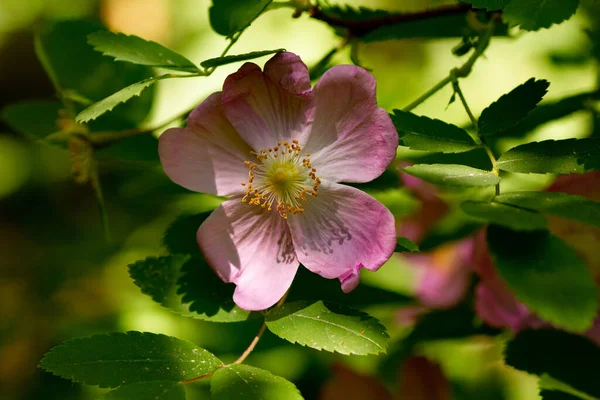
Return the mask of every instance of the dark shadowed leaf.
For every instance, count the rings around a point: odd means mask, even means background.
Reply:
[[[65,107],[60,102],[51,100],[47,101],[26,101],[10,104],[3,108],[0,114],[3,121],[11,128],[18,132],[35,139],[40,139],[59,130],[57,123],[59,116],[59,110]]]
[[[385,329],[378,320],[366,314],[350,308],[329,304],[325,304],[321,301],[313,302],[299,301],[291,303],[287,303],[268,314],[266,319],[267,327],[274,333],[283,339],[319,350],[323,350],[345,354],[356,354],[361,355],[385,353],[387,345],[388,336]]]
[[[499,203],[508,204],[541,212],[586,223],[600,228],[600,203],[580,196],[570,195],[566,193],[554,192],[513,192],[496,196],[494,200]]]
[[[594,138],[580,139],[550,140],[539,142],[534,142],[518,146],[509,150],[498,159],[497,165],[500,169],[511,172],[530,173],[555,173],[559,174],[582,173],[586,171],[600,169],[596,160],[600,157],[600,139]]]
[[[248,26],[265,10],[272,0],[213,0],[212,5],[209,10],[209,17],[212,28],[221,35],[229,37],[238,32],[244,29]]]
[[[479,133],[484,136],[500,133],[516,124],[527,116],[538,104],[546,93],[549,86],[549,82],[542,80],[536,80],[532,78],[505,95],[485,109],[483,111],[478,121],[479,129]]]
[[[579,5],[579,0],[513,0],[503,9],[503,16],[509,23],[519,25],[523,30],[534,31],[543,28],[549,28],[551,25],[560,23],[570,18],[576,11]]]
[[[408,147],[415,150],[423,150],[435,152],[449,153],[462,152],[472,150],[478,146],[466,131],[458,127],[439,120],[433,119],[423,116],[418,116],[412,113],[399,110],[394,110],[391,116],[400,138],[400,145]]]
[[[103,397],[106,400],[184,400],[186,399],[184,386],[175,381],[152,381],[148,382],[142,382],[124,386],[109,392]]]
[[[481,8],[486,9],[492,11],[496,10],[500,10],[507,6],[512,0],[462,0],[465,2],[473,5],[474,8]]]
[[[115,387],[139,382],[154,381],[177,381],[188,379],[214,371],[222,365],[221,361],[209,352],[189,342],[172,337],[152,333],[129,332],[96,335],[91,337],[74,339],[54,348],[46,354],[40,363],[40,367],[58,376],[78,382],[103,387]]]
[[[518,232],[492,225],[487,228],[487,239],[489,250],[497,270],[516,297],[542,318],[556,326],[573,331],[582,332],[590,328],[598,310],[598,291],[590,272],[575,250],[568,246],[564,241],[545,230],[529,232]]]
[[[208,211],[196,214],[186,214],[179,217],[168,227],[162,239],[164,245],[171,254],[181,254],[200,255],[199,248],[196,239],[196,233],[201,225],[208,217],[212,211]]]
[[[174,312],[183,316],[216,322],[237,322],[260,317],[260,313],[245,311],[236,306],[233,300],[234,285],[225,283],[216,275],[203,258],[179,255],[159,257],[150,257],[130,265],[129,270],[135,284],[155,301]]]
[[[579,391],[595,397],[600,398],[600,386],[598,382],[597,366],[600,361],[600,347],[586,338],[560,331],[559,330],[530,330],[521,332],[507,344],[505,351],[505,360],[507,364],[517,369],[540,376],[546,374],[566,384]]]
[[[436,184],[451,186],[469,186],[473,187],[482,186],[492,186],[500,183],[500,177],[489,171],[482,170],[462,165],[450,164],[417,164],[403,169],[406,173]]]
[[[205,68],[210,68],[224,65],[237,62],[249,60],[285,51],[286,50],[281,48],[279,49],[271,50],[255,51],[248,53],[236,55],[228,55],[228,56],[209,59],[201,62],[201,66]]]
[[[198,68],[195,64],[182,55],[155,42],[146,40],[134,35],[126,35],[122,33],[115,33],[108,31],[98,31],[88,35],[88,43],[93,46],[95,50],[107,56],[112,57],[117,61],[122,61],[142,65],[188,72],[197,72]]]
[[[489,223],[500,225],[509,228],[520,231],[529,231],[547,228],[547,221],[545,217],[537,212],[493,201],[492,202],[472,201],[467,201],[461,204],[461,209],[470,216],[481,219]]]
[[[218,370],[211,379],[211,398],[215,400],[301,400],[304,399],[294,384],[265,370],[241,364],[232,364],[224,368]]]

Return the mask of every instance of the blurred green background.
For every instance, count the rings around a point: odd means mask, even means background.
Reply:
[[[208,210],[220,203],[218,198],[186,192],[167,180],[156,160],[156,148],[150,143],[142,156],[100,160],[99,168],[112,240],[105,240],[98,205],[91,187],[73,182],[69,151],[30,140],[0,120],[0,399],[96,399],[102,390],[68,382],[37,369],[37,363],[48,349],[70,338],[104,332],[134,330],[164,333],[195,342],[227,360],[236,358],[247,345],[258,328],[254,322],[239,324],[211,324],[172,315],[140,293],[127,274],[127,265],[146,256],[164,254],[160,236],[179,214]],[[212,31],[208,21],[209,0],[1,0],[0,5],[0,109],[19,100],[55,100],[55,90],[34,52],[34,33],[50,21],[83,18],[99,21],[113,30],[133,34],[170,46],[196,62],[219,55],[227,41]],[[591,45],[584,29],[594,24],[583,6],[575,17],[565,23],[536,33],[514,33],[512,38],[494,38],[488,51],[461,85],[476,115],[499,96],[532,77],[551,81],[547,101],[598,89],[598,64],[588,56]],[[405,106],[445,76],[452,67],[464,62],[450,53],[460,38],[390,41],[359,45],[359,59],[377,77],[379,104],[388,110]],[[454,399],[536,399],[536,380],[503,366],[501,359],[502,340],[483,337],[466,340],[447,340],[423,345],[418,352],[439,363],[453,385]],[[377,357],[343,357],[292,346],[267,334],[248,362],[294,381],[307,398],[335,398],[325,389],[342,363],[367,376],[375,374]],[[300,55],[310,67],[341,41],[330,27],[305,15],[293,20],[291,8],[267,12],[251,25],[233,48],[232,54],[281,47]],[[150,112],[142,117],[144,126],[155,126],[192,107],[221,87],[224,78],[240,65],[230,65],[218,69],[210,78],[162,81],[147,95]],[[593,128],[593,113],[583,111],[541,126],[530,134],[531,140],[587,136]],[[398,255],[381,270],[381,278],[367,276],[368,283],[410,295],[414,289],[412,271]],[[464,126],[469,118],[457,104],[446,107],[452,93],[450,86],[417,108],[416,112]],[[429,0],[348,0],[346,4],[400,11],[413,11],[453,2]],[[400,219],[414,210],[416,200],[399,190],[396,195],[381,197]],[[186,387],[190,399],[208,398],[208,386],[202,383]],[[373,311],[382,317],[392,333],[403,334],[389,310]],[[542,187],[548,179],[525,176],[515,186]],[[348,49],[335,56],[335,63],[350,63]],[[510,140],[500,145],[509,148]]]

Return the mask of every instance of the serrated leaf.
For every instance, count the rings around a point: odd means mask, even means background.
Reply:
[[[550,140],[525,144],[510,149],[497,160],[497,168],[510,172],[531,173],[553,173],[560,174],[581,173],[592,170],[598,170],[597,160],[600,156],[600,139],[596,138],[580,139]]]
[[[201,66],[205,68],[210,68],[224,65],[237,62],[249,60],[261,57],[268,55],[285,51],[285,49],[281,48],[279,49],[271,50],[255,51],[248,53],[236,55],[229,55],[227,56],[209,59],[201,62]]]
[[[532,31],[550,27],[551,25],[560,23],[570,18],[576,11],[579,5],[579,0],[512,0],[503,10],[503,18],[513,24],[520,25],[521,29]]]
[[[600,347],[583,337],[556,330],[541,329],[520,332],[515,338],[508,342],[505,351],[505,363],[517,369],[541,376],[545,374],[591,396],[600,397],[600,386],[598,382],[597,366],[600,361]]]
[[[479,147],[469,135],[466,131],[458,127],[439,120],[433,119],[423,116],[418,116],[412,113],[399,110],[393,110],[393,114],[390,115],[399,134],[400,140],[400,144],[415,150],[423,150],[435,152],[452,153],[468,151],[473,149]]]
[[[265,370],[241,364],[231,364],[224,368],[218,370],[211,379],[211,398],[215,400],[301,400],[304,399],[294,384]]]
[[[537,212],[493,201],[492,202],[472,201],[466,201],[460,205],[462,210],[470,216],[481,219],[489,223],[503,226],[512,229],[520,231],[530,231],[547,228],[547,221],[545,217]]]
[[[115,93],[93,104],[79,113],[76,117],[76,121],[80,123],[85,123],[97,118],[103,114],[112,110],[121,103],[124,103],[136,96],[140,96],[144,90],[155,83],[159,80],[174,77],[171,75],[162,75],[143,80],[126,87]]]
[[[492,135],[502,132],[515,125],[527,116],[537,105],[542,99],[547,92],[549,86],[549,82],[544,80],[536,80],[532,78],[505,95],[482,111],[481,115],[478,121],[479,129],[479,133],[484,136]]]
[[[215,322],[237,322],[259,317],[261,314],[240,309],[233,301],[233,292],[236,287],[232,284],[227,284],[220,280],[203,258],[179,255],[159,257],[150,257],[129,265],[129,272],[136,285],[146,294],[163,306],[180,315]]]
[[[513,205],[518,207],[525,208],[581,222],[595,226],[600,228],[600,202],[590,200],[584,197],[557,192],[512,192],[496,196],[494,200],[500,203]]]
[[[299,301],[285,304],[267,315],[266,323],[269,330],[283,339],[319,350],[349,354],[363,355],[385,353],[387,345],[388,336],[385,329],[378,320],[366,314],[353,309],[330,304],[326,304],[321,301],[313,302]]]
[[[211,26],[218,34],[229,37],[249,26],[261,13],[265,11],[267,7],[273,0],[212,0],[212,5],[209,10],[209,17]]]
[[[487,228],[487,239],[489,250],[497,270],[517,298],[543,319],[558,327],[577,332],[583,332],[591,326],[598,310],[598,291],[590,272],[575,250],[568,246],[564,241],[544,230],[529,232],[518,232],[492,225]]]
[[[99,101],[128,86],[152,77],[152,69],[146,66],[121,63],[117,63],[95,51],[87,42],[87,35],[102,29],[101,25],[80,20],[67,20],[46,24],[39,32],[35,39],[36,53],[59,93],[67,92],[69,98],[74,92],[80,97],[95,102]],[[91,131],[115,130],[135,128],[146,118],[152,105],[153,95],[152,91],[147,91],[138,98],[116,109],[113,113],[106,115],[90,124]],[[66,98],[64,104],[74,114],[83,110],[86,106]]]
[[[500,183],[500,177],[489,171],[482,170],[462,165],[450,164],[418,164],[402,169],[407,173],[432,183],[450,186],[469,186],[473,187],[484,186],[492,186]]]
[[[128,35],[121,33],[115,33],[103,30],[92,33],[88,35],[88,43],[93,46],[95,50],[118,61],[122,61],[135,64],[167,69],[189,72],[195,72],[199,71],[197,66],[192,62],[182,55],[155,42],[146,40],[134,35]]]
[[[419,252],[419,247],[414,243],[408,239],[404,237],[398,237],[397,240],[397,244],[395,249],[394,252]]]
[[[189,342],[172,337],[157,334],[133,332],[104,334],[70,340],[54,348],[46,354],[40,363],[40,367],[58,376],[78,382],[103,387],[114,387],[148,381],[179,381],[210,373],[222,366],[222,362],[209,352]]]
[[[473,5],[474,8],[480,8],[492,11],[496,10],[500,10],[507,6],[512,0],[462,0],[469,4]]]
[[[119,388],[109,392],[103,397],[106,400],[185,400],[185,390],[183,386],[177,382],[171,381],[152,381],[148,382],[141,382],[119,387]]]
[[[63,108],[62,104],[57,101],[23,101],[5,106],[0,113],[1,119],[11,128],[20,133],[30,136],[31,138],[40,139],[59,130],[57,123],[59,116],[59,110]]]

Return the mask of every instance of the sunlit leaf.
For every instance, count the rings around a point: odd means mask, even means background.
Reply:
[[[483,111],[478,121],[479,129],[479,133],[485,136],[500,133],[516,124],[527,116],[536,106],[542,99],[546,93],[549,86],[549,82],[542,80],[536,80],[532,78],[505,95],[485,109]]]
[[[395,250],[395,252],[419,252],[419,247],[414,243],[408,239],[404,237],[398,237],[397,240],[397,244]]]
[[[586,338],[557,330],[541,329],[520,332],[516,337],[508,342],[505,351],[505,363],[517,369],[540,376],[546,374],[566,384],[579,391],[600,399],[600,387],[598,383],[597,366],[600,361],[600,347]]]
[[[503,10],[503,17],[510,23],[518,25],[524,30],[533,31],[543,28],[549,28],[551,25],[560,23],[570,18],[576,11],[579,5],[579,0],[512,0]]]
[[[294,384],[265,370],[241,364],[232,364],[220,369],[211,377],[211,398],[215,400],[301,400],[304,399]]]
[[[547,221],[544,216],[536,212],[494,201],[490,202],[474,201],[468,201],[461,204],[461,208],[466,214],[483,220],[490,223],[499,225],[520,231],[530,231],[539,229],[543,229],[547,227]]]
[[[598,291],[590,272],[575,250],[568,246],[564,241],[545,230],[529,232],[519,232],[492,225],[487,230],[488,246],[498,272],[513,293],[532,311],[555,326],[578,332],[582,332],[590,328],[598,310]]]
[[[596,138],[580,139],[550,140],[539,142],[534,142],[518,146],[509,150],[498,159],[497,165],[500,169],[511,172],[530,173],[555,173],[559,174],[582,173],[587,171],[600,169],[598,162],[600,155],[600,139]]]
[[[501,203],[529,209],[589,224],[600,228],[600,202],[590,200],[584,197],[557,192],[510,192],[495,197],[494,201]]]
[[[249,60],[284,51],[286,50],[281,48],[279,49],[271,50],[255,51],[248,53],[236,55],[228,55],[228,56],[209,59],[201,62],[201,66],[205,68],[210,68],[224,65],[237,62]]]
[[[462,165],[450,164],[418,164],[402,169],[407,173],[432,183],[450,186],[492,186],[500,183],[500,177],[489,171],[482,170]]]
[[[433,119],[423,116],[418,116],[412,113],[399,110],[394,110],[391,116],[400,138],[400,145],[406,146],[415,150],[422,150],[447,153],[462,152],[472,150],[478,146],[466,131],[458,127],[439,120]]]
[[[321,301],[313,302],[299,301],[297,302],[287,303],[268,314],[266,321],[269,330],[286,340],[316,349],[345,354],[357,354],[361,355],[385,353],[387,345],[388,336],[385,329],[378,320],[366,314],[353,309],[330,304],[325,304]]]
[[[139,382],[154,381],[177,381],[188,379],[214,371],[222,365],[221,361],[209,352],[189,342],[172,337],[152,333],[129,332],[96,335],[91,337],[74,339],[56,347],[46,354],[40,363],[40,367],[58,376],[78,382],[105,387],[115,387]]]
[[[197,72],[198,68],[195,64],[182,55],[155,42],[146,40],[134,35],[126,35],[122,33],[115,33],[108,31],[98,31],[88,35],[88,43],[93,46],[95,50],[100,52],[107,56],[113,57],[117,61],[122,61],[136,64],[188,72]]]
[[[149,382],[141,382],[123,386],[108,393],[102,398],[106,400],[185,400],[185,390],[183,386],[177,382],[171,381],[151,381]]]

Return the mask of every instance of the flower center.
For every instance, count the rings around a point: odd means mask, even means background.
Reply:
[[[302,155],[302,150],[297,140],[293,140],[291,144],[287,142],[278,142],[276,146],[251,153],[257,161],[244,161],[249,169],[249,180],[241,184],[247,187],[246,193],[241,202],[259,206],[269,211],[275,208],[283,218],[287,219],[289,213],[295,214],[304,212],[303,204],[309,200],[305,195],[318,196],[318,187],[322,181],[316,176],[316,169],[312,167],[309,153]]]

